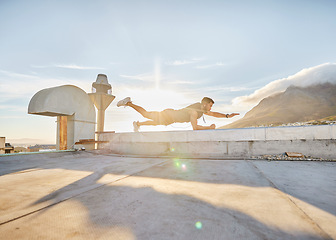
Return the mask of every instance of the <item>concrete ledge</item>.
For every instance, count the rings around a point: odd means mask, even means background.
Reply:
[[[222,158],[239,157],[248,158],[255,155],[270,154],[280,154],[289,151],[298,152],[315,157],[319,157],[331,159],[336,159],[336,125],[322,125],[318,126],[279,127],[265,128],[226,129],[195,131],[153,132],[123,133],[99,133],[98,140],[108,142],[99,145],[99,149],[108,150],[115,154],[128,155],[155,156],[177,156],[191,158],[195,157],[216,158]]]

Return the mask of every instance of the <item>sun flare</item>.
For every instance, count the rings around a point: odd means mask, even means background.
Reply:
[[[149,111],[161,111],[167,108],[171,108],[176,109],[182,108],[191,103],[189,102],[193,102],[192,100],[187,98],[185,95],[176,91],[166,89],[166,90],[159,88],[160,89],[154,88],[149,89],[129,89],[127,96],[131,96],[132,102],[143,107]]]

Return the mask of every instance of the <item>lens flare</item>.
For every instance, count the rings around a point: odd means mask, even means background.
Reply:
[[[179,159],[178,158],[174,158],[174,163],[176,167],[180,167],[181,164]]]
[[[202,229],[202,223],[199,221],[195,223],[195,227],[198,229]]]
[[[174,159],[174,163],[175,167],[184,172],[187,171],[188,167],[187,164],[182,161],[178,158],[174,158],[173,161]]]

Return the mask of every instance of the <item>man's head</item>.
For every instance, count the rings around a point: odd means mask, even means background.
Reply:
[[[214,103],[214,99],[213,101],[212,99],[208,97],[204,97],[201,102],[201,105],[202,109],[206,112],[210,111]]]

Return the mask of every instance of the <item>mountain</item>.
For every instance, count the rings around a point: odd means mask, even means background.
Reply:
[[[21,146],[27,147],[25,146],[30,146],[38,144],[55,144],[55,143],[49,140],[37,139],[26,138],[22,138],[20,139],[6,139],[6,142],[10,143],[13,146],[18,146],[23,147]]]
[[[286,89],[286,91],[272,95],[260,101],[259,104],[249,111],[243,118],[220,128],[240,128],[264,125],[266,126],[271,125],[278,125],[299,122],[304,122],[323,119],[335,119],[336,113],[336,84],[325,83],[324,84],[312,85],[304,88],[295,86],[291,86]]]

